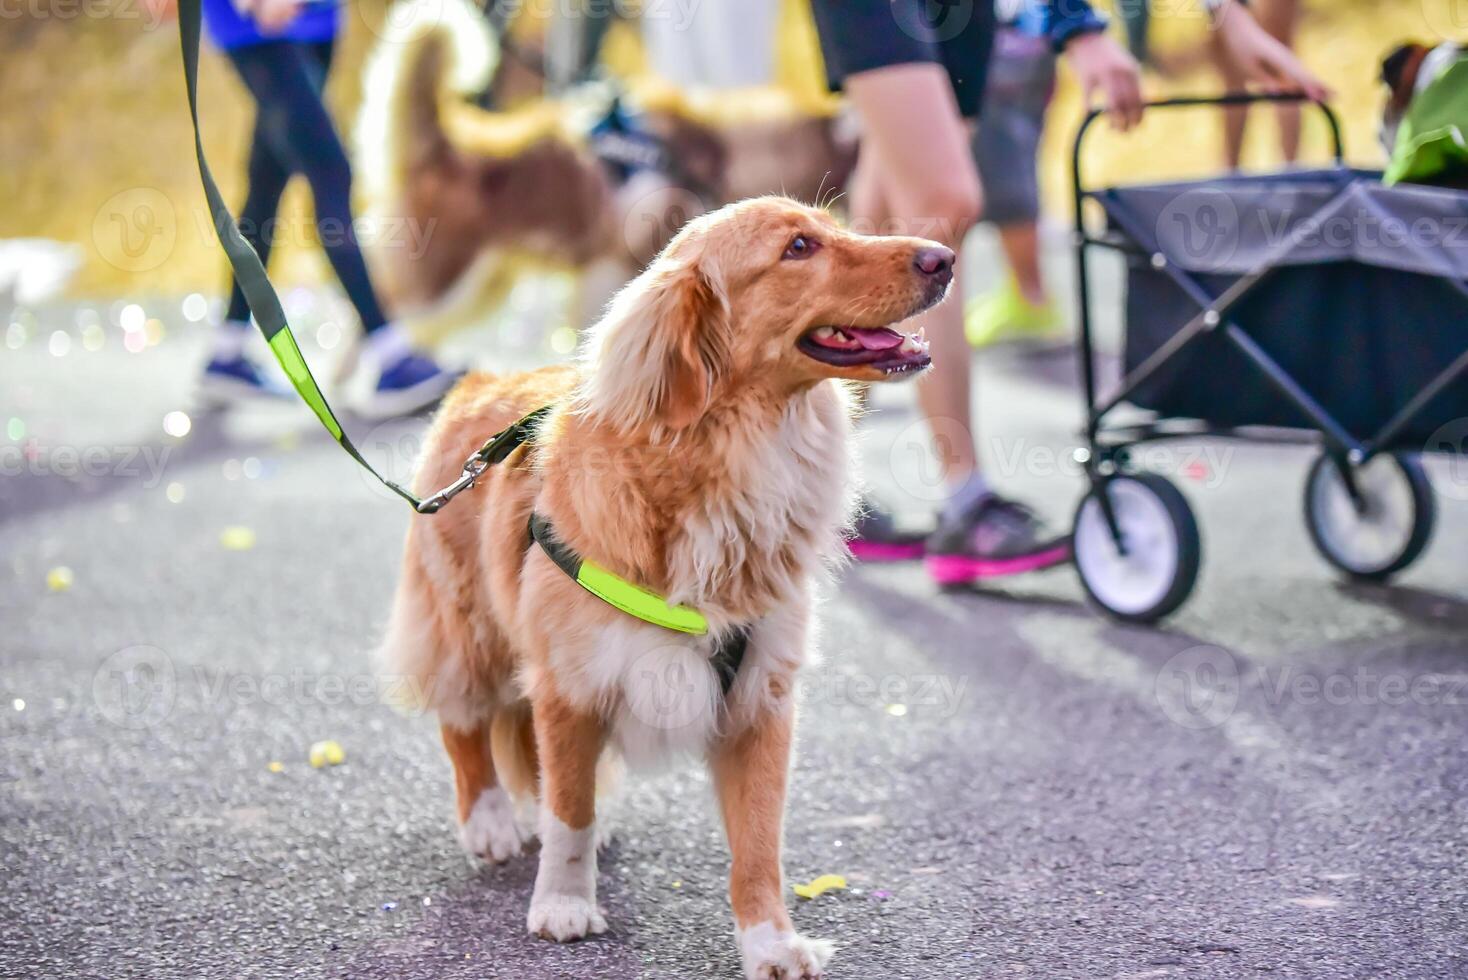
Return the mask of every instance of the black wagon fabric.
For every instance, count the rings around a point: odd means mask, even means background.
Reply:
[[[1210,296],[1217,297],[1241,277],[1263,271],[1265,275],[1229,315],[1352,435],[1367,439],[1468,347],[1468,300],[1451,280],[1468,280],[1468,194],[1427,188],[1384,188],[1372,173],[1344,169],[1233,177],[1202,183],[1113,188],[1098,195],[1111,227],[1136,245],[1139,253],[1128,257],[1125,366],[1132,371],[1199,313],[1199,306],[1153,260],[1158,254],[1196,280]],[[1215,425],[1309,426],[1309,419],[1273,388],[1258,368],[1220,333],[1198,338],[1131,396],[1132,403],[1170,417],[1197,418]],[[1468,377],[1460,377],[1432,402],[1396,440],[1403,448],[1419,448],[1444,424],[1468,416]]]

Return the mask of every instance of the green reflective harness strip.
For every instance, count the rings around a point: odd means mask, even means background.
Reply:
[[[294,388],[332,436],[358,463],[389,489],[418,508],[420,500],[406,489],[383,476],[364,458],[346,435],[310,370],[289,327],[280,301],[255,250],[245,241],[218,188],[207,163],[200,132],[197,98],[197,78],[200,42],[202,0],[178,0],[178,20],[186,86],[199,172],[217,235],[257,324]]]
[[[591,561],[583,560],[576,581],[585,589],[608,603],[640,619],[679,632],[700,635],[708,633],[707,619],[696,610],[682,605],[670,605],[661,597],[626,581]]]
[[[674,606],[658,595],[631,583],[591,561],[584,559],[556,536],[549,522],[538,514],[532,513],[529,526],[531,537],[554,563],[580,586],[603,601],[634,617],[664,628],[690,634],[701,635],[708,633],[708,621],[701,613],[687,606]]]
[[[529,523],[529,534],[532,541],[540,546],[548,558],[583,589],[610,605],[638,619],[668,629],[693,635],[708,635],[708,621],[703,615],[690,607],[670,605],[665,599],[625,580],[577,554],[556,535],[549,521],[533,511]],[[738,675],[748,645],[749,627],[740,627],[721,638],[710,656],[710,664],[718,677],[723,695],[727,697]]]

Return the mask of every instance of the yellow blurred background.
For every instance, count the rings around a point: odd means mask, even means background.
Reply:
[[[216,293],[225,285],[223,261],[207,219],[194,162],[174,23],[151,25],[135,0],[113,0],[104,6],[61,0],[40,0],[0,33],[0,238],[39,237],[77,243],[85,260],[70,289],[73,294],[173,295],[194,290]],[[1306,0],[1297,48],[1335,90],[1350,161],[1377,166],[1384,160],[1375,135],[1384,94],[1376,78],[1381,57],[1395,45],[1408,40],[1436,41],[1452,0]],[[1221,129],[1216,113],[1190,111],[1150,117],[1135,134],[1097,138],[1087,158],[1097,182],[1205,175],[1221,169]],[[210,160],[229,201],[240,199],[252,108],[225,60],[207,50],[201,66],[201,108]],[[1191,66],[1166,79],[1148,73],[1148,95],[1218,92],[1220,85],[1202,54],[1207,22],[1197,16],[1169,18],[1165,12],[1153,13],[1152,46],[1167,62]],[[344,33],[328,94],[340,128],[349,133],[360,92],[360,67],[387,0],[356,0],[346,5]],[[1049,214],[1067,214],[1070,145],[1082,107],[1071,77],[1063,70],[1042,153],[1042,178]],[[797,6],[785,19],[782,78],[813,85],[818,74],[806,12]],[[279,249],[271,271],[282,285],[318,282],[327,274],[325,264],[304,233]],[[1276,161],[1276,132],[1267,112],[1256,110],[1245,151],[1247,165],[1266,168]],[[309,193],[295,181],[284,216],[294,229],[309,227]],[[1304,159],[1323,156],[1327,136],[1320,120],[1307,112]],[[640,59],[625,37],[611,48],[620,67],[635,73]]]

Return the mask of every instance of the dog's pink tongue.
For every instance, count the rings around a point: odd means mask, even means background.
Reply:
[[[903,341],[902,335],[888,328],[864,328],[844,327],[844,332],[858,341],[865,350],[887,350],[900,346]]]

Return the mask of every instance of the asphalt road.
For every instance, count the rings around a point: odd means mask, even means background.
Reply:
[[[724,891],[727,854],[705,778],[690,765],[632,780],[600,870],[611,934],[562,949],[523,934],[534,858],[479,871],[466,864],[451,833],[449,771],[430,719],[402,717],[381,705],[366,655],[385,616],[407,512],[364,480],[297,405],[213,417],[187,409],[203,335],[170,312],[163,343],[132,355],[109,323],[100,350],[86,350],[74,307],[41,313],[23,346],[0,353],[0,422],[9,426],[0,487],[0,867],[0,975],[19,977],[329,977],[676,978],[738,975]],[[1205,538],[1205,569],[1194,599],[1161,629],[1118,627],[1090,611],[1069,568],[984,591],[938,594],[915,567],[853,567],[822,608],[824,665],[808,678],[788,825],[786,870],[791,882],[839,872],[851,887],[793,905],[800,929],[838,941],[832,977],[1468,977],[1468,707],[1468,497],[1443,469],[1439,534],[1424,559],[1389,589],[1343,585],[1312,552],[1299,515],[1305,450],[1207,444],[1149,460],[1176,477],[1197,510]],[[993,354],[980,365],[979,414],[995,480],[1064,522],[1081,482],[1063,466],[1079,416],[1067,355]],[[929,495],[906,393],[887,395],[865,436],[872,483],[913,510]],[[413,446],[414,425],[353,426],[370,452],[399,457]],[[307,746],[330,737],[345,747],[345,765],[313,771]],[[164,417],[187,410],[189,434],[166,436]],[[50,352],[55,330],[73,338],[64,356]]]

